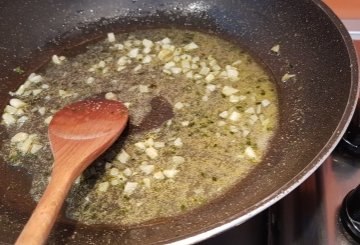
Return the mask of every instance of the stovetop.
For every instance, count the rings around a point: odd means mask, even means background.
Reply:
[[[265,244],[273,245],[304,244],[339,244],[343,245],[358,244],[345,230],[340,218],[340,210],[345,196],[352,190],[360,184],[360,156],[355,156],[348,153],[343,145],[339,145],[331,155],[316,172],[295,190],[276,204],[244,223],[232,229],[206,241],[201,243],[203,245],[210,245],[221,244],[225,245],[240,244],[262,245]],[[352,36],[360,58],[360,0],[326,0],[325,2],[331,7],[342,20]],[[360,116],[360,106],[358,106],[358,112]],[[360,211],[360,202],[358,205]]]

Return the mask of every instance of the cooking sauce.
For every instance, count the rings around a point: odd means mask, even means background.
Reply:
[[[1,153],[9,163],[27,168],[33,177],[31,192],[35,200],[39,199],[48,180],[53,159],[47,137],[47,128],[53,114],[65,105],[75,101],[91,97],[103,97],[122,100],[129,107],[130,123],[127,131],[104,155],[88,168],[74,186],[67,200],[68,205],[66,212],[68,217],[88,224],[100,223],[129,225],[163,217],[174,216],[193,209],[219,196],[241,180],[261,162],[278,122],[278,109],[276,89],[271,77],[249,54],[235,45],[216,36],[190,31],[171,29],[156,29],[116,35],[109,33],[107,38],[87,47],[87,51],[75,57],[52,56],[52,61],[38,74],[32,74],[18,91],[12,93],[14,98],[3,114],[3,119],[9,138]]]

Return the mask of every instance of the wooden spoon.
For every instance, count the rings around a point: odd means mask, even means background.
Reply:
[[[32,215],[17,240],[15,245],[39,245],[45,243],[70,188],[75,179],[100,155],[119,137],[126,125],[128,118],[128,113],[127,109],[121,102],[108,100],[87,100],[74,103],[65,107],[55,114],[49,126],[48,134],[54,158],[53,168],[50,182]]]

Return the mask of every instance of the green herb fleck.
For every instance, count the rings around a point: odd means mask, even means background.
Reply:
[[[22,67],[19,66],[15,68],[14,67],[13,71],[19,74],[23,74],[25,71],[20,68]]]

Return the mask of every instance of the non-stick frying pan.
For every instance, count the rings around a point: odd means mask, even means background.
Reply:
[[[346,128],[354,110],[358,88],[358,69],[354,50],[349,36],[343,26],[333,13],[319,0],[243,0],[239,1],[229,0],[88,0],[38,1],[18,0],[14,1],[3,1],[0,5],[0,109],[4,108],[9,98],[8,92],[16,89],[29,73],[37,69],[55,53],[59,54],[62,50],[103,35],[109,31],[122,32],[137,29],[157,27],[179,27],[215,33],[245,48],[266,66],[273,75],[277,84],[280,107],[280,127],[263,162],[244,180],[213,202],[182,216],[163,219],[131,227],[119,227],[99,225],[87,226],[61,217],[49,240],[49,244],[147,244],[171,242],[192,243],[202,240],[243,222],[274,203],[292,190],[308,177],[317,168],[333,149]],[[13,243],[35,205],[29,194],[32,179],[25,171],[0,161],[0,242]],[[276,44],[281,44],[281,55],[277,56],[269,50]],[[287,73],[296,74],[296,78],[282,83],[281,77]],[[12,71],[19,65],[27,72],[22,76]],[[3,129],[0,138],[5,138]]]

